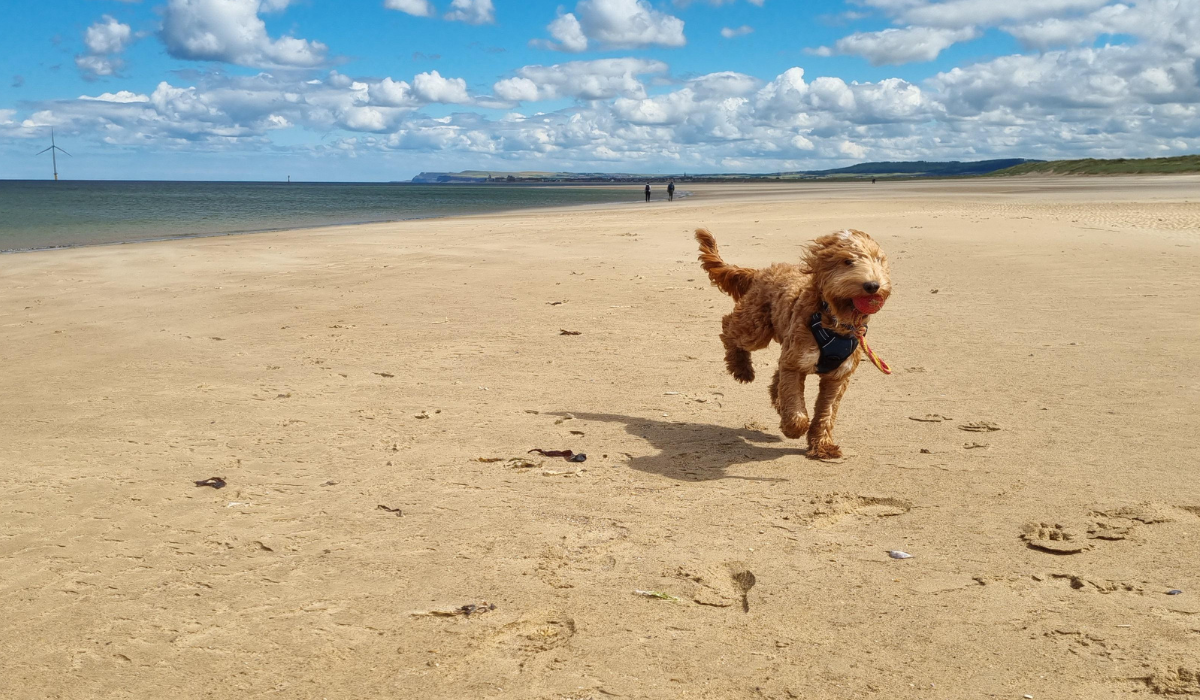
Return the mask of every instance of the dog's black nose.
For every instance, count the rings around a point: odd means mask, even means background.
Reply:
[[[863,283],[863,287],[866,292],[870,294],[873,294],[879,290],[880,286],[878,282],[871,281]]]

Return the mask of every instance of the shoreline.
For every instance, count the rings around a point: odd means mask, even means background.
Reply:
[[[523,207],[478,212],[434,214],[422,216],[388,219],[323,223],[304,226],[291,225],[279,227],[220,232],[184,234],[125,240],[22,248],[0,249],[0,255],[10,255],[100,247],[119,246],[187,240],[244,236],[275,233],[311,231],[326,228],[354,227],[478,216],[489,216],[547,210],[598,209],[646,203],[632,198],[629,202],[622,201],[584,204],[561,204]],[[683,200],[693,196],[692,191],[676,193],[676,200]]]
[[[1200,184],[1200,174],[1123,174],[1088,177],[1031,174],[999,178],[988,177],[899,179],[873,184],[868,181],[774,181],[727,183],[694,183],[690,189],[680,190],[676,197],[678,202],[702,201],[713,204],[749,200],[772,201],[781,197],[883,200],[892,197],[943,197],[954,198],[976,194],[970,190],[984,190],[985,196],[1014,196],[1032,193],[1044,196],[1054,194],[1086,194],[1110,185],[1128,184],[1137,187],[1176,189],[1192,188]],[[315,231],[327,228],[364,227],[412,222],[514,214],[538,211],[600,210],[647,204],[632,196],[628,201],[579,204],[561,204],[503,209],[481,212],[436,214],[425,216],[378,220],[324,223],[302,226],[288,226],[224,232],[172,235],[116,241],[7,249],[0,250],[0,255],[16,255],[79,249],[258,235],[276,233]],[[572,185],[527,185],[531,187],[570,188]],[[655,198],[650,204],[667,204],[666,200]],[[461,183],[447,183],[446,187],[458,187]],[[292,183],[310,185],[323,183]]]

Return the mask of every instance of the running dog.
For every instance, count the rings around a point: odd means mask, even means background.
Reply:
[[[715,238],[704,228],[694,233],[700,247],[699,261],[712,283],[735,300],[735,310],[723,317],[721,339],[724,345],[726,367],[737,381],[747,383],[756,378],[750,352],[768,347],[773,340],[782,346],[778,367],[770,387],[771,401],[781,418],[780,429],[787,438],[798,439],[806,434],[809,458],[828,459],[841,457],[841,449],[833,442],[833,430],[841,400],[863,354],[885,374],[891,371],[865,344],[868,317],[881,309],[892,292],[888,261],[878,245],[866,232],[850,229],[820,237],[808,245],[800,264],[778,263],[758,270],[726,264],[719,255]],[[819,376],[819,390],[810,420],[804,401],[804,384],[809,373]]]

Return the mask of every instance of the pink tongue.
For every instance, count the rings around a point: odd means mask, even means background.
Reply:
[[[867,314],[874,314],[882,308],[884,303],[884,299],[880,294],[873,295],[855,298],[853,300],[855,307],[860,313]]]

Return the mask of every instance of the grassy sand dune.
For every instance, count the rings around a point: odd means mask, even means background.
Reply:
[[[1062,160],[1024,163],[992,173],[993,176],[1029,175],[1112,175],[1195,173],[1200,172],[1200,154],[1175,157],[1132,159],[1094,159]]]
[[[1200,690],[1200,525],[1197,297],[1200,293],[1200,179],[1175,177],[1087,181],[1065,179],[723,188],[675,203],[532,212],[5,256],[0,282],[0,489],[0,695],[6,698],[195,697],[369,698],[994,697],[1096,698]],[[731,305],[698,270],[692,228],[711,227],[730,263],[755,266],[795,258],[805,239],[850,225],[873,233],[891,256],[896,293],[871,327],[872,346],[897,371],[889,378],[863,365],[843,403],[837,435],[848,456],[839,463],[813,462],[778,432],[766,392],[777,349],[755,354],[761,381],[739,386],[724,372],[718,327]],[[583,465],[526,454],[532,447],[587,452]],[[214,475],[229,482],[221,491],[192,484]]]

